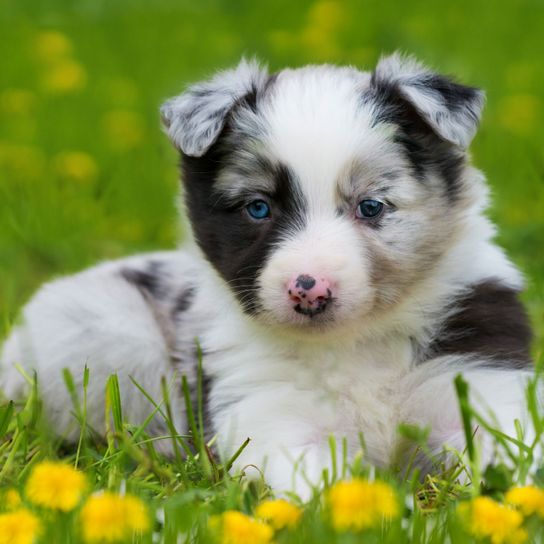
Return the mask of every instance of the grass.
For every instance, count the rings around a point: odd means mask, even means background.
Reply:
[[[474,163],[487,173],[494,197],[490,214],[499,226],[499,241],[526,274],[528,287],[523,296],[535,328],[534,355],[539,359],[544,347],[544,120],[544,40],[544,5],[538,0],[488,2],[466,0],[445,4],[424,0],[401,2],[391,0],[298,2],[213,1],[66,0],[4,0],[0,5],[0,49],[3,53],[0,84],[0,339],[7,334],[21,306],[42,282],[54,276],[78,270],[99,260],[151,249],[174,247],[183,236],[176,217],[177,158],[160,130],[157,109],[162,100],[180,91],[184,84],[237,61],[242,54],[258,54],[274,69],[311,62],[336,62],[372,67],[381,52],[401,49],[415,54],[436,68],[487,90],[488,99],[482,127],[473,145]],[[61,458],[87,473],[91,489],[127,490],[144,500],[156,522],[141,542],[206,541],[209,516],[234,508],[250,514],[268,494],[267,486],[225,473],[229,460],[215,461],[203,440],[200,414],[193,414],[189,436],[181,437],[170,424],[175,457],[165,460],[142,426],[137,428],[124,420],[114,376],[107,386],[109,431],[106,443],[96,441],[85,423],[85,402],[73,390],[73,410],[82,427],[80,442],[69,447],[51,433],[43,419],[37,390],[23,407],[4,403],[0,409],[0,487],[15,487],[22,492],[32,468],[44,458]],[[422,484],[416,479],[366,466],[363,458],[343,467],[346,476],[377,476],[392,485],[403,504],[402,514],[384,527],[364,532],[365,542],[468,542],[469,538],[456,513],[457,503],[483,493],[501,500],[507,488],[525,483],[530,456],[527,450],[496,435],[501,449],[509,448],[515,471],[496,465],[482,475],[484,485],[460,486],[452,472],[433,476]],[[316,493],[296,530],[278,535],[280,542],[359,542],[363,536],[336,533],[331,526],[321,493]],[[42,542],[79,542],[77,513],[48,515],[37,509],[48,531],[42,535]],[[532,406],[535,427],[542,426],[542,415]],[[155,408],[170,422],[167,403]],[[404,429],[413,439],[424,436],[419,430]],[[540,531],[534,518],[527,520],[531,532]],[[342,443],[333,445],[332,450],[342,456]],[[333,474],[326,474],[326,487],[332,485]],[[476,417],[463,402],[465,416]],[[70,389],[70,374],[64,380]]]

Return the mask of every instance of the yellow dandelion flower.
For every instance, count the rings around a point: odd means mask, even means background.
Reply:
[[[64,463],[52,461],[45,461],[35,466],[30,475],[26,483],[25,492],[28,499],[36,505],[67,512],[74,509],[78,505],[87,486],[87,482],[83,473]]]
[[[63,151],[55,156],[53,160],[54,169],[59,176],[69,181],[73,181],[81,183],[85,183],[93,181],[97,176],[98,172],[98,168],[95,161],[89,154],[79,151]]]
[[[218,541],[222,544],[268,544],[272,540],[274,532],[270,526],[260,521],[254,519],[240,512],[231,510],[223,513],[222,515],[210,518],[210,528],[219,535]]]
[[[149,514],[145,505],[139,498],[129,495],[121,496],[107,491],[90,497],[83,507],[80,516],[83,535],[86,542],[114,542],[127,539],[136,533],[146,532],[150,526]]]
[[[322,0],[312,5],[308,14],[309,24],[325,31],[330,30],[335,30],[341,27],[346,19],[346,13],[343,9],[341,4],[333,0]]]
[[[6,144],[0,141],[0,167],[7,176],[14,178],[39,179],[43,174],[45,168],[46,160],[45,154],[40,149],[35,147]]]
[[[379,526],[382,520],[396,517],[399,512],[398,502],[393,490],[388,484],[376,481],[372,482],[359,479],[358,480],[337,482],[329,491],[327,495],[327,503],[330,514],[331,523],[336,530],[341,531],[353,530],[358,531],[373,527]]]
[[[64,34],[58,31],[52,30],[48,31],[45,31],[38,34],[35,41],[35,50],[36,56],[42,60],[47,62],[70,55],[72,51],[72,44],[69,38]]]
[[[31,544],[35,542],[40,530],[40,523],[37,517],[26,509],[21,509],[16,511],[0,515],[0,544]]]
[[[42,86],[44,90],[53,94],[60,94],[78,91],[84,88],[87,82],[87,73],[83,66],[77,62],[73,60],[66,59],[53,64],[45,71],[42,77]]]
[[[468,530],[475,537],[481,539],[489,539],[492,544],[521,544],[527,540],[527,533],[521,526],[523,521],[523,517],[519,512],[499,503],[488,497],[478,497],[470,502],[461,504],[458,508],[459,515],[464,520]]]
[[[256,516],[268,522],[274,529],[279,530],[285,527],[293,528],[297,524],[302,514],[302,509],[286,501],[287,500],[271,500],[261,503],[256,510]]]
[[[31,113],[34,107],[36,100],[34,93],[28,90],[16,88],[7,88],[0,95],[0,109],[5,113],[15,115],[26,115]]]
[[[505,500],[509,504],[517,506],[525,516],[529,516],[535,514],[544,519],[544,490],[531,486],[523,487],[513,488],[506,493]]]
[[[529,133],[535,128],[541,109],[542,105],[540,100],[537,96],[529,94],[517,94],[504,97],[500,102],[499,119],[502,125],[513,132],[523,135]]]
[[[12,488],[5,491],[2,498],[6,510],[13,510],[18,509],[21,505],[22,501],[19,493],[16,489]]]
[[[144,135],[144,124],[141,116],[134,112],[123,110],[114,110],[105,114],[102,120],[102,127],[106,140],[112,149],[119,151],[126,151],[135,148],[143,141]]]

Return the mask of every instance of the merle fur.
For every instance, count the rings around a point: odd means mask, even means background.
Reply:
[[[399,129],[395,137],[396,142],[401,145],[412,167],[417,178],[424,182],[428,173],[438,173],[445,181],[445,192],[452,201],[457,199],[461,186],[462,172],[466,162],[466,154],[456,146],[440,137],[406,97],[402,96],[398,81],[381,80],[374,73],[368,90],[362,96],[363,102],[372,101],[378,106],[374,123],[394,123]],[[475,88],[461,85],[439,74],[422,74],[411,82],[412,86],[421,88],[421,92],[431,92],[438,93],[450,111],[471,111],[465,106],[477,97],[479,91]]]

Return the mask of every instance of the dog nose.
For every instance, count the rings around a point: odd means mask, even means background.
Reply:
[[[317,314],[323,312],[332,298],[331,284],[327,279],[306,274],[300,274],[289,281],[287,285],[287,289],[290,300],[294,303],[294,311],[312,317]]]

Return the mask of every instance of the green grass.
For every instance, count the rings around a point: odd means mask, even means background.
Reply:
[[[144,0],[48,0],[0,0],[0,247],[0,339],[7,334],[22,304],[44,280],[83,268],[97,261],[144,250],[174,247],[183,236],[176,217],[177,158],[160,129],[157,109],[162,100],[180,91],[187,82],[202,78],[218,68],[235,64],[243,54],[260,56],[273,69],[312,62],[337,62],[372,68],[380,53],[399,49],[410,52],[440,70],[487,90],[488,100],[481,129],[473,145],[473,162],[487,173],[494,197],[490,214],[499,226],[499,241],[526,274],[528,287],[523,296],[535,328],[534,354],[537,358],[544,348],[544,78],[544,4],[539,0],[435,2],[431,0],[391,1],[287,2]],[[22,407],[3,406],[0,412],[0,485],[22,488],[32,466],[45,457],[61,457],[87,471],[93,489],[127,489],[144,498],[152,510],[164,510],[165,527],[157,526],[165,542],[176,542],[176,533],[192,536],[203,533],[208,515],[232,508],[250,512],[267,491],[266,486],[225,477],[224,466],[209,459],[201,437],[198,414],[194,414],[192,438],[177,440],[179,455],[169,461],[158,455],[143,428],[135,428],[123,420],[112,379],[108,384],[113,415],[108,442],[97,443],[84,431],[79,446],[68,447],[51,435],[41,417],[39,400],[35,395]],[[380,476],[393,483],[400,495],[410,497],[403,521],[395,520],[388,531],[368,533],[367,541],[422,542],[467,541],[453,512],[457,497],[469,496],[480,489],[460,487],[451,475],[431,479],[422,486],[389,471]],[[296,533],[279,535],[282,542],[358,542],[357,536],[336,536],[321,516],[322,502],[316,496]],[[514,449],[519,469],[511,476],[496,468],[487,475],[487,491],[499,497],[506,486],[523,481],[524,452]],[[348,470],[365,475],[370,468],[358,463]],[[66,40],[59,45],[47,32],[59,32]],[[71,520],[52,520],[53,527],[70,526]],[[60,541],[77,542],[77,537],[66,536]],[[84,405],[76,413],[84,423]]]

